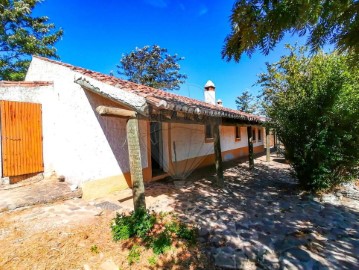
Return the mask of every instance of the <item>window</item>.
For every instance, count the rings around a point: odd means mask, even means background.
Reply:
[[[258,141],[262,141],[262,138],[261,129],[258,129]]]
[[[212,125],[210,124],[206,124],[205,127],[205,140],[206,142],[210,142],[213,141],[213,134]]]
[[[252,128],[252,140],[255,141],[256,141],[256,129],[254,128]]]
[[[241,140],[241,127],[239,126],[235,126],[235,140],[237,141]]]

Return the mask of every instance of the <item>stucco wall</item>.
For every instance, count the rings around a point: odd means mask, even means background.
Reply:
[[[56,96],[54,93],[53,85],[49,86],[26,87],[20,86],[0,87],[0,100],[6,100],[11,101],[24,102],[37,103],[42,104],[42,119],[43,127],[42,125],[43,139],[43,150],[44,164],[45,174],[51,174],[52,170],[54,170],[55,166],[56,149],[55,146],[57,143],[57,135],[54,118],[55,118],[56,112],[55,100]],[[0,166],[2,161],[0,157]],[[1,135],[0,138],[1,141]]]
[[[79,75],[65,67],[34,58],[31,64],[26,77],[26,81],[37,81],[42,80],[54,82],[53,89],[53,101],[51,105],[54,111],[52,121],[54,121],[54,127],[56,135],[56,143],[52,149],[55,153],[53,160],[53,166],[57,174],[63,174],[69,182],[79,184],[90,180],[107,178],[112,176],[121,175],[129,171],[125,121],[117,118],[106,117],[106,118],[99,117],[94,110],[97,105],[111,105],[115,106],[116,104],[94,94],[88,92],[78,85],[73,82]],[[143,167],[147,167],[147,147],[146,140],[141,140],[141,149],[142,163]],[[144,121],[140,121],[140,126],[141,134],[147,133],[147,126]]]
[[[174,162],[214,154],[213,142],[205,142],[205,125],[171,124],[170,134],[171,140],[172,161]],[[227,152],[229,153],[224,153],[223,159],[226,161],[236,158],[229,151],[232,150],[243,148],[248,146],[247,127],[241,127],[241,139],[236,141],[235,134],[235,126],[220,126],[221,148],[222,152]],[[259,126],[255,129],[262,128],[262,140],[260,141],[256,140],[253,145],[255,147],[263,145],[263,128]],[[175,142],[176,149],[174,149],[174,144]]]

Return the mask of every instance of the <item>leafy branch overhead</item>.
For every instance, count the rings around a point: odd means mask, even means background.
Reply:
[[[311,49],[311,53],[316,52],[326,44],[331,44],[335,46],[339,52],[348,52],[354,59],[359,59],[359,1],[355,0],[312,0],[308,1],[298,0],[237,0],[232,10],[232,14],[230,18],[232,29],[231,33],[225,38],[225,45],[222,51],[222,57],[229,61],[233,59],[238,62],[242,54],[246,53],[250,56],[255,50],[260,49],[264,54],[268,54],[284,36],[286,32],[293,33],[297,33],[301,36],[308,35],[307,44]]]
[[[24,79],[26,71],[29,65],[31,55],[38,55],[48,57],[53,57],[58,58],[54,44],[64,35],[62,30],[56,30],[54,24],[48,22],[48,16],[36,17],[32,16],[33,9],[42,0],[3,0],[0,5],[0,80],[20,80]]]
[[[177,56],[177,54],[171,55],[167,53],[167,49],[159,47],[157,44],[152,46],[146,46],[142,48],[137,48],[133,51],[127,54],[123,55],[120,61],[120,65],[117,65],[118,73],[125,76],[130,81],[163,90],[178,90],[187,77],[186,75],[179,73],[180,65],[177,63],[185,58]]]

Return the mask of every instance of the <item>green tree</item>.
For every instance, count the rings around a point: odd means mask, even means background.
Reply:
[[[320,53],[310,58],[304,56],[307,52],[304,48],[297,49],[289,46],[291,53],[287,56],[283,56],[278,63],[267,64],[267,72],[260,75],[258,83],[262,86],[262,91],[266,112],[269,117],[271,126],[274,127],[280,139],[284,144],[286,157],[291,163],[302,187],[309,190],[318,190],[330,188],[341,182],[358,178],[359,172],[359,72],[348,64],[348,56],[336,53],[328,54]]]
[[[37,17],[32,16],[33,9],[42,0],[1,0],[0,5],[0,80],[23,80],[30,62],[30,56],[34,54],[47,57],[57,57],[54,45],[63,35],[63,30],[55,30],[55,25],[48,22],[47,16]]]
[[[236,98],[235,102],[238,110],[247,113],[252,113],[256,112],[257,108],[255,104],[254,103],[254,96],[248,91],[244,91],[241,95]]]
[[[179,73],[180,65],[177,63],[185,58],[177,56],[177,54],[171,55],[167,53],[167,49],[159,47],[157,44],[152,46],[146,46],[142,48],[137,48],[133,51],[127,54],[123,55],[120,61],[120,65],[117,65],[118,73],[125,76],[130,81],[163,90],[177,90],[180,88],[180,84],[184,83],[187,76]]]
[[[265,55],[269,53],[283,37],[286,32],[293,33],[297,33],[301,36],[308,34],[307,45],[311,47],[311,52],[316,52],[326,44],[331,44],[335,45],[339,52],[348,52],[355,60],[359,60],[359,1],[355,0],[255,0],[237,0],[233,7],[232,14],[230,19],[232,28],[231,33],[225,38],[225,45],[222,51],[222,57],[229,61],[233,59],[238,62],[242,54],[246,53],[250,56],[256,49],[260,49]]]

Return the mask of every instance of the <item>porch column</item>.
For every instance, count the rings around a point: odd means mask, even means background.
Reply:
[[[266,162],[270,162],[270,132],[269,128],[266,128]]]
[[[254,169],[254,161],[253,144],[253,139],[252,126],[247,126],[247,133],[248,141],[249,161],[249,167],[251,170]]]
[[[134,118],[130,118],[127,122],[127,139],[129,156],[130,172],[132,183],[133,196],[134,208],[136,210],[140,208],[146,209],[145,196],[141,159],[140,143],[139,138],[139,132],[138,119]]]
[[[212,125],[214,144],[215,162],[215,166],[216,170],[217,180],[215,184],[220,187],[223,187],[224,185],[222,161],[221,151],[220,138],[219,121],[220,120],[216,119],[212,121]]]

